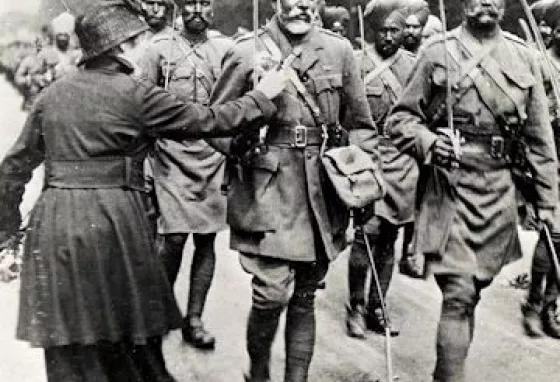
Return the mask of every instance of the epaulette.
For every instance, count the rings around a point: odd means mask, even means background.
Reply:
[[[244,34],[243,34],[238,37],[234,39],[234,44],[236,45],[243,42],[252,39],[254,36],[254,34],[251,30],[251,32]],[[265,29],[261,28],[260,28],[257,33],[259,37],[263,34],[265,33]]]
[[[530,47],[529,46],[526,41],[522,39],[518,36],[509,32],[505,31],[503,31],[503,34],[505,38],[512,41],[522,45],[526,47]]]

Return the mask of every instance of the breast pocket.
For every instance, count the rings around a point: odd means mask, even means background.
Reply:
[[[338,117],[340,110],[340,96],[343,84],[342,79],[342,74],[332,74],[328,75],[320,75],[312,77],[313,89],[318,101],[320,107],[323,112],[329,114],[325,116],[327,123],[334,123],[338,122]]]
[[[529,91],[536,83],[536,79],[529,71],[528,73],[509,70],[502,70],[503,73],[509,84],[511,85],[508,90],[508,96],[512,98],[516,105],[523,105],[524,108],[528,104]]]
[[[391,102],[389,98],[389,95],[383,84],[379,81],[373,81],[366,85],[366,93],[368,100],[368,102],[372,116],[375,122],[379,122],[386,117],[391,105]]]

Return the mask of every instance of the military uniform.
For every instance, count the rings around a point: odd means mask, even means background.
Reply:
[[[386,295],[393,273],[394,255],[394,246],[399,227],[413,221],[416,184],[418,177],[418,170],[415,159],[408,155],[400,153],[389,139],[389,133],[384,127],[386,119],[392,107],[402,92],[415,61],[415,55],[401,48],[391,57],[384,59],[373,49],[368,46],[364,55],[360,50],[357,61],[363,71],[367,97],[372,116],[380,132],[379,151],[386,193],[383,199],[375,203],[375,215],[363,227],[358,227],[349,260],[350,309],[355,310],[365,307],[365,294],[364,287],[370,266],[363,237],[364,233],[368,235],[373,251],[374,259],[383,295]],[[368,311],[369,321],[376,320],[375,311],[381,309],[381,302],[374,281],[370,279]],[[378,325],[381,331],[382,326]]]
[[[156,142],[152,163],[155,192],[160,212],[158,231],[164,238],[159,250],[167,270],[170,281],[174,284],[180,267],[184,245],[189,233],[194,233],[194,258],[192,263],[186,323],[192,322],[197,329],[183,331],[184,339],[200,347],[214,347],[214,338],[203,329],[200,319],[213,276],[215,264],[214,239],[215,233],[225,228],[226,200],[220,189],[224,177],[225,157],[203,140],[191,140],[176,141],[168,139],[161,139]],[[168,90],[183,100],[208,105],[211,90],[221,70],[221,61],[225,53],[233,44],[231,40],[221,35],[209,37],[207,31],[200,34],[196,42],[191,43],[182,35],[167,29],[168,33],[159,33],[153,36],[142,64],[144,74],[160,86],[167,86]]]
[[[158,230],[160,234],[181,233],[212,233],[225,229],[225,198],[220,191],[224,170],[224,157],[203,140],[187,140],[180,142],[164,139],[157,142],[155,152],[154,171],[155,187],[161,215]],[[220,73],[222,56],[233,43],[228,38],[222,37],[207,38],[192,46],[183,36],[166,33],[160,33],[153,37],[142,64],[143,74],[163,88],[167,70],[169,69],[168,90],[183,100],[207,105],[213,85]]]
[[[464,381],[464,363],[472,338],[474,327],[474,311],[480,297],[480,290],[488,285],[504,265],[520,257],[517,223],[515,188],[505,148],[509,138],[508,131],[516,131],[528,144],[527,160],[534,170],[537,204],[542,209],[554,209],[558,195],[555,152],[540,69],[533,52],[518,38],[501,31],[486,46],[481,46],[466,28],[462,26],[448,33],[448,40],[451,84],[455,84],[463,72],[460,84],[454,88],[454,125],[462,134],[461,153],[457,168],[430,165],[437,162],[431,150],[436,140],[436,129],[447,125],[444,107],[446,86],[445,47],[442,37],[433,39],[422,49],[409,83],[387,122],[394,143],[400,150],[416,157],[423,165],[420,171],[419,193],[415,245],[419,251],[433,255],[430,264],[443,295],[442,311],[438,329],[438,350],[434,379],[438,381]],[[478,60],[475,66],[468,64]]]
[[[526,302],[522,303],[522,310],[524,317],[523,323],[527,334],[531,336],[538,336],[543,334],[542,328],[549,335],[556,338],[560,338],[560,324],[556,318],[557,302],[559,294],[555,271],[550,260],[545,236],[541,235],[537,244],[533,259],[531,270],[530,285]],[[557,152],[557,159],[560,140],[560,131],[558,131],[558,118],[556,109],[557,101],[552,86],[552,80],[557,82],[560,77],[560,59],[551,48],[547,54],[551,64],[553,78],[550,77],[545,58],[540,54],[545,88],[548,96],[551,121],[554,127],[553,129]],[[557,252],[560,248],[560,210],[557,204],[555,212],[555,225],[552,231],[552,239]]]
[[[231,227],[231,248],[241,252],[241,263],[245,270],[253,275],[253,303],[248,326],[248,348],[253,369],[261,367],[267,375],[270,348],[282,309],[288,305],[286,332],[287,342],[286,348],[287,356],[285,381],[306,380],[314,342],[314,297],[317,284],[325,275],[329,261],[334,259],[345,246],[345,233],[348,222],[348,212],[327,181],[320,164],[320,147],[323,141],[321,127],[294,87],[290,86],[277,100],[278,111],[271,122],[263,150],[244,163],[240,174],[233,173],[229,180],[227,220]],[[319,108],[325,124],[332,128],[342,122],[349,131],[351,142],[356,142],[377,160],[377,144],[376,133],[350,43],[332,32],[313,27],[295,49],[280,28],[276,15],[260,32],[258,42],[259,56],[278,61],[274,51],[278,49],[282,58],[295,54],[292,67]],[[215,87],[212,100],[218,104],[234,98],[250,88],[254,64],[252,38],[240,38],[224,59],[223,72]],[[231,141],[214,142],[227,153],[231,148]],[[296,374],[306,378],[297,379]]]

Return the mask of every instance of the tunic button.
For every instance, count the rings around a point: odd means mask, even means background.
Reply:
[[[312,157],[312,155],[309,151],[307,154],[307,159],[311,159]]]

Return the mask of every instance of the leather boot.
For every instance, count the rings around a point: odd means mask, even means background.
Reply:
[[[546,306],[543,310],[541,314],[542,326],[544,333],[551,337],[556,338],[560,338],[560,324],[556,315],[556,304],[554,303]]]
[[[541,318],[539,313],[539,309],[532,304],[528,302],[524,302],[521,306],[521,310],[523,315],[523,326],[526,334],[531,337],[540,337],[544,335],[542,328]]]
[[[368,329],[378,334],[385,334],[385,320],[382,309],[379,306],[372,311],[368,311],[365,318],[366,325]],[[391,337],[398,336],[400,333],[399,329],[395,326],[394,326],[390,320],[388,320],[387,325],[389,328]]]
[[[308,382],[308,373],[314,350],[315,340],[315,328],[314,295],[311,293],[299,293],[296,291],[289,304],[286,316],[286,329],[285,333],[286,351],[286,361],[284,382]]]
[[[184,319],[184,326],[182,332],[183,340],[188,343],[192,344],[196,348],[209,350],[210,349],[214,349],[215,345],[215,338],[205,329],[200,317],[196,316],[190,316]]]
[[[247,330],[247,348],[250,359],[250,367],[249,374],[245,376],[247,382],[270,382],[270,356],[272,344],[275,336],[282,308],[264,310],[253,307],[249,315]]]
[[[352,307],[347,305],[347,316],[346,320],[347,332],[350,337],[358,338],[362,339],[366,337],[366,325],[364,316],[365,314],[365,309],[363,305],[359,305]]]

